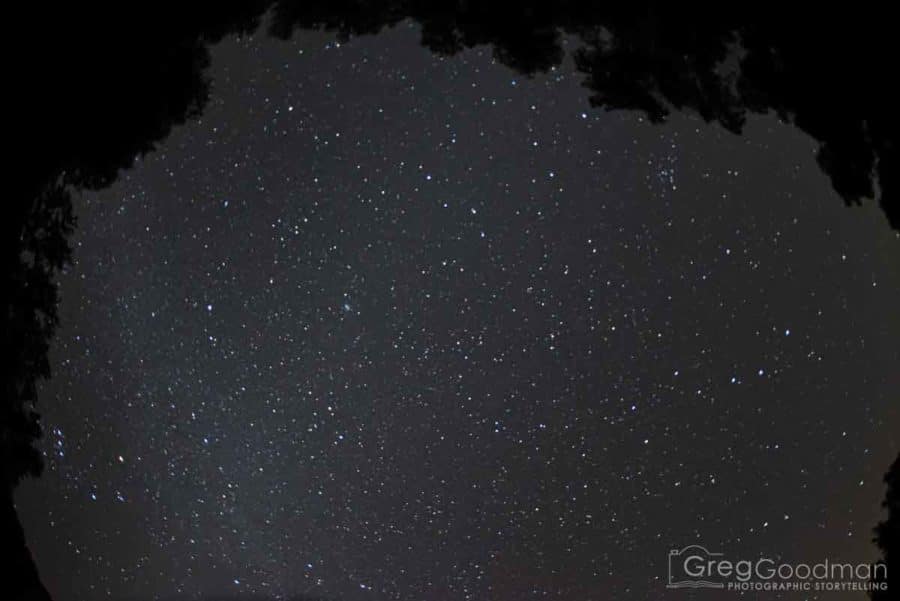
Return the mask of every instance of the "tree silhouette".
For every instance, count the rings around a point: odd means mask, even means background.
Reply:
[[[373,33],[409,17],[422,25],[422,44],[437,53],[450,54],[474,45],[490,45],[499,61],[527,75],[559,64],[564,56],[562,36],[575,38],[574,58],[594,106],[644,111],[652,121],[661,122],[672,110],[689,110],[738,134],[748,113],[775,113],[821,142],[817,160],[842,198],[851,205],[876,195],[893,228],[900,229],[900,202],[897,187],[897,137],[900,96],[881,65],[892,53],[890,24],[864,11],[833,13],[781,6],[768,12],[763,5],[726,6],[695,13],[673,3],[602,3],[582,1],[542,1],[474,3],[452,0],[431,2],[393,1],[320,3],[283,1],[274,3],[271,34],[286,38],[297,28],[334,30],[344,37]]]
[[[882,551],[883,557],[880,562],[887,566],[887,578],[874,581],[880,584],[886,584],[886,588],[873,591],[869,596],[875,601],[886,601],[896,598],[897,593],[900,589],[900,577],[897,572],[897,559],[900,555],[900,454],[884,477],[887,489],[883,505],[888,513],[887,518],[876,527],[874,541]],[[876,576],[882,577],[880,571]]]
[[[148,152],[176,125],[198,114],[206,101],[208,84],[202,72],[209,63],[208,45],[227,34],[254,31],[265,3],[246,2],[240,10],[208,4],[189,14],[168,12],[161,6],[137,6],[112,29],[108,10],[60,7],[51,20],[31,7],[16,7],[13,17],[16,22],[40,24],[34,40],[43,44],[41,52],[26,56],[13,67],[13,104],[25,127],[14,130],[12,143],[19,160],[14,169],[12,193],[2,209],[2,240],[4,324],[2,374],[4,396],[0,410],[0,469],[3,479],[0,501],[0,555],[5,558],[2,597],[16,601],[50,599],[40,582],[13,505],[13,489],[24,476],[41,474],[42,458],[33,445],[40,435],[39,416],[35,410],[37,381],[50,375],[47,353],[57,322],[55,274],[70,258],[68,238],[74,227],[71,198],[72,190],[101,188],[113,182],[120,170],[129,167],[138,155]]]

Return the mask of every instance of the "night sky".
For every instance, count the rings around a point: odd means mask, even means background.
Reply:
[[[695,542],[731,552],[794,559],[873,560],[871,529],[881,516],[882,475],[899,449],[900,271],[897,234],[875,206],[846,208],[815,161],[816,142],[772,116],[752,117],[742,137],[682,113],[657,126],[635,112],[593,110],[571,65],[528,79],[497,63],[486,47],[443,59],[420,47],[418,29],[405,23],[385,33],[340,44],[327,34],[299,33],[287,43],[264,36],[229,40],[213,48],[212,95],[201,117],[181,126],[107,190],[77,196],[73,265],[59,277],[61,325],[50,352],[54,377],[40,388],[47,472],[17,489],[17,505],[42,579],[56,601],[242,598],[385,600],[659,599],[665,592],[667,551]]]

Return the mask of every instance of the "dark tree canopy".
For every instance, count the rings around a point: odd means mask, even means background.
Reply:
[[[887,488],[883,505],[887,512],[887,517],[875,529],[874,541],[882,552],[882,561],[887,567],[887,588],[883,590],[876,590],[871,594],[871,598],[876,601],[886,601],[896,597],[896,591],[900,589],[900,577],[897,572],[897,559],[900,555],[900,455],[899,455],[884,478]]]

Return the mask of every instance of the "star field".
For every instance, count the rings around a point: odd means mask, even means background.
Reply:
[[[43,579],[55,599],[321,598],[326,599],[658,599],[665,589],[667,551],[689,543],[803,559],[822,554],[859,562],[875,557],[869,534],[879,515],[880,476],[896,452],[900,283],[896,236],[875,207],[845,208],[815,163],[815,142],[771,116],[752,118],[743,137],[682,113],[657,126],[638,113],[592,109],[579,79],[568,64],[533,78],[518,76],[480,48],[442,59],[419,47],[417,28],[405,23],[383,34],[339,43],[328,35],[306,32],[287,42],[257,36],[227,40],[213,49],[211,100],[200,117],[180,127],[108,189],[77,197],[73,265],[59,278],[61,326],[51,354],[54,376],[41,391],[48,473],[17,491],[18,508]]]

